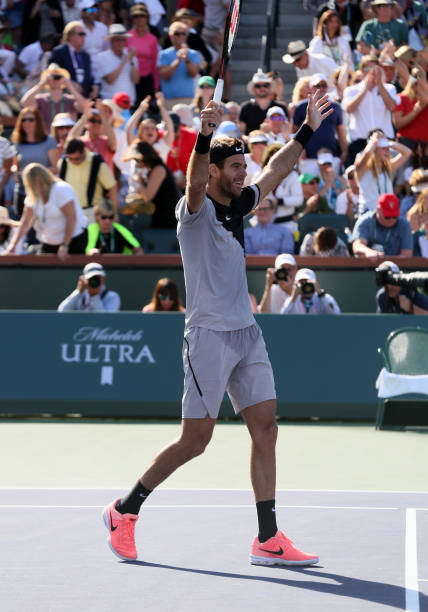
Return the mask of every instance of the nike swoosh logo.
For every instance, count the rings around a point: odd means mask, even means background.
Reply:
[[[110,517],[110,525],[111,531],[115,531],[117,528],[117,524],[115,527],[113,524],[111,514]]]
[[[229,221],[232,220],[232,217],[225,217],[225,221]]]
[[[283,549],[281,548],[277,551],[270,550],[261,548],[259,549],[262,550],[262,551],[277,555],[282,555],[283,553]]]

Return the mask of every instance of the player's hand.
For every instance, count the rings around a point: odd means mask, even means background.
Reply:
[[[331,103],[328,98],[328,95],[322,95],[318,89],[314,94],[308,96],[308,104],[305,122],[315,131],[318,129],[324,119],[330,115],[335,110],[331,107]]]
[[[201,112],[201,120],[200,131],[204,136],[208,136],[214,132],[217,126],[221,123],[221,119],[223,112],[220,106],[215,102],[212,99],[207,105]]]

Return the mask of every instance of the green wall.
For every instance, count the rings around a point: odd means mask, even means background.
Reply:
[[[179,417],[182,388],[182,371],[181,352],[184,316],[178,313],[143,315],[139,313],[98,314],[89,313],[0,312],[0,330],[2,341],[0,357],[0,414],[61,414],[77,413],[89,416],[146,417]],[[389,332],[409,324],[409,317],[397,315],[342,315],[338,316],[274,315],[258,315],[257,319],[263,330],[275,374],[280,417],[307,418],[361,419],[374,418],[376,407],[375,381],[380,370],[377,346],[383,346]],[[423,317],[411,317],[411,324],[428,327],[428,321]],[[232,415],[231,406],[226,404],[222,415]]]
[[[0,310],[26,309],[31,310],[56,310],[58,305],[76,286],[81,267],[0,267]],[[374,272],[369,269],[321,269],[316,271],[321,286],[335,297],[342,311],[349,313],[375,313],[375,296],[377,288],[374,282]],[[122,300],[122,310],[140,310],[150,299],[156,282],[162,277],[170,277],[177,283],[184,301],[184,280],[182,268],[153,267],[147,268],[129,267],[111,268],[107,266],[109,287],[119,292]],[[265,282],[265,268],[249,268],[247,273],[249,289],[260,300],[262,296]]]

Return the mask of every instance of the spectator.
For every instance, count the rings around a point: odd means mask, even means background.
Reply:
[[[272,83],[271,87],[272,93],[272,100],[278,102],[286,107],[286,103],[284,100],[284,84],[283,80],[279,71],[270,71],[265,74],[271,79]]]
[[[65,25],[71,21],[80,20],[80,10],[78,4],[78,0],[60,0],[61,10],[63,18]]]
[[[318,173],[317,161],[318,151],[323,147],[330,149],[334,157],[334,164],[336,172],[339,170],[340,163],[343,163],[347,156],[348,150],[345,127],[343,123],[343,118],[341,106],[335,102],[330,102],[333,112],[329,115],[310,139],[305,148],[305,153],[306,157],[300,160],[299,165],[300,172]],[[305,118],[308,101],[304,100],[298,104],[294,112],[293,125],[293,133],[296,133]],[[317,89],[326,94],[328,87],[327,77],[322,74],[316,74],[311,78],[310,85],[313,94]]]
[[[29,163],[37,162],[55,172],[58,156],[56,140],[46,132],[40,112],[35,107],[24,107],[19,114],[17,120],[15,128],[11,136],[11,141],[15,144],[16,158],[16,163],[18,171],[18,181],[15,186],[14,193],[14,208],[17,216],[20,217],[22,213],[25,195],[25,191],[22,179],[22,172]]]
[[[98,12],[98,8],[96,0],[81,0],[79,6],[81,13],[81,19],[86,36],[84,40],[83,50],[88,54],[91,60],[92,72],[98,77],[95,67],[95,63],[97,56],[108,48],[108,44],[107,40],[108,34],[108,29],[105,24],[97,20]]]
[[[114,222],[115,214],[114,206],[106,199],[100,201],[94,209],[95,217],[95,223],[88,225],[88,240],[85,251],[87,255],[92,256],[97,254],[118,253],[128,255],[141,255],[144,253],[139,242],[126,227],[118,223]]]
[[[153,146],[165,163],[169,152],[173,144],[175,137],[174,125],[170,116],[165,107],[165,101],[162,93],[158,91],[155,95],[155,99],[161,115],[164,124],[163,133],[159,132],[156,122],[153,118],[145,118],[138,126],[136,134],[135,131],[138,123],[143,115],[149,109],[151,97],[147,96],[142,102],[126,124],[126,132],[128,145],[130,145],[135,141],[143,141]]]
[[[154,290],[151,301],[143,307],[142,311],[143,313],[164,312],[185,312],[185,308],[183,307],[178,288],[175,282],[168,278],[161,278],[157,283]]]
[[[12,165],[15,154],[14,149],[8,139],[2,136],[0,136],[0,202],[3,202],[7,206],[11,206],[11,196],[7,194],[6,186],[8,183],[12,175]],[[3,132],[3,126],[0,122],[0,134]]]
[[[319,194],[326,197],[331,212],[336,212],[337,197],[344,191],[344,183],[342,178],[336,174],[334,167],[334,159],[331,151],[327,148],[321,148],[318,152],[317,157],[317,161],[319,169],[320,183],[319,188],[320,186]]]
[[[307,76],[308,77],[303,77],[297,80],[293,89],[291,101],[288,106],[288,114],[291,124],[293,121],[295,109],[299,102],[306,99],[309,94],[310,90],[310,85],[309,85],[311,77]]]
[[[27,0],[24,3],[22,18],[23,29],[21,40],[16,42],[17,48],[21,45],[24,47],[38,40],[45,34],[55,34],[62,31],[64,24],[59,0],[47,0],[43,3],[42,0]]]
[[[212,51],[213,58],[210,70],[210,75],[215,76],[219,68],[221,59],[221,54],[223,42],[224,26],[227,10],[229,6],[228,0],[203,0],[204,8],[204,23],[201,34],[203,40],[210,51]],[[225,72],[225,98],[230,99],[230,72],[227,68]]]
[[[78,278],[77,288],[66,298],[62,301],[58,307],[58,312],[78,311],[97,312],[116,312],[120,310],[120,297],[118,293],[107,289],[105,283],[106,277],[106,273],[102,265],[96,262],[92,262],[85,265],[82,275]]]
[[[110,42],[110,49],[99,53],[95,58],[96,74],[101,81],[100,90],[101,98],[107,98],[111,99],[117,92],[124,92],[128,94],[132,105],[134,105],[136,97],[136,91],[135,86],[139,82],[140,78],[137,62],[135,58],[136,52],[136,48],[131,46],[126,51],[127,38],[130,36],[122,24],[112,24],[109,29],[108,38]]]
[[[326,75],[327,82],[337,67],[333,59],[323,54],[314,53],[307,49],[305,43],[301,40],[291,41],[288,45],[286,54],[282,56],[282,61],[287,64],[294,64],[296,69],[297,79],[307,76],[311,76],[315,74],[322,74]]]
[[[114,132],[113,126],[108,120],[105,109],[100,99],[97,99],[94,103],[88,99],[83,113],[79,120],[71,130],[68,139],[80,138],[87,148],[94,153],[98,153],[108,165],[112,173],[114,173],[114,168],[113,159],[117,146],[116,138]],[[86,130],[83,136],[81,134]]]
[[[428,187],[428,171],[418,168],[412,172],[409,178],[408,182],[410,186],[411,191],[411,195],[403,197],[400,204],[400,216],[405,217],[407,213],[412,207],[415,203],[418,196],[424,189]]]
[[[356,4],[352,3],[347,0],[335,0],[335,10],[341,20],[342,26],[342,34],[347,37],[352,49],[355,49],[356,44],[355,40],[363,19],[362,11],[358,3]]]
[[[186,24],[190,30],[186,40],[187,45],[199,53],[201,61],[201,69],[205,73],[210,72],[213,55],[212,53],[206,45],[198,30],[198,23],[202,15],[188,8],[180,8],[175,13],[170,22],[178,21]],[[171,42],[168,35],[163,44],[163,48],[167,48],[171,46]]]
[[[296,262],[293,255],[284,253],[277,256],[275,260],[275,267],[266,269],[266,278],[264,291],[258,310],[263,313],[272,313],[279,314],[284,303],[287,297],[291,295],[294,281],[297,270]]]
[[[294,168],[290,173],[278,186],[275,191],[275,196],[277,199],[277,207],[274,222],[288,228],[294,236],[298,229],[296,211],[303,203],[304,198],[302,186],[299,180],[299,174]]]
[[[83,112],[85,105],[85,100],[70,79],[70,75],[68,71],[55,64],[49,64],[48,68],[42,72],[39,82],[32,88],[25,93],[21,100],[21,106],[35,106],[41,113],[46,131],[50,131],[52,121],[55,115],[59,113],[67,113],[71,114],[72,118],[76,119],[76,111]],[[65,93],[63,89],[67,89],[70,93]],[[49,90],[45,93],[42,93],[44,89]]]
[[[51,55],[51,51],[56,43],[56,36],[53,33],[45,34],[38,40],[24,47],[20,52],[16,60],[15,67],[15,71],[24,79],[26,79],[24,87],[28,89],[33,86],[39,81],[41,73],[41,61],[47,64],[47,57]]]
[[[86,98],[95,98],[98,93],[98,88],[94,83],[94,79],[91,66],[90,56],[82,49],[85,42],[86,32],[83,25],[80,21],[72,21],[67,24],[64,29],[62,38],[63,44],[54,48],[51,57],[51,62],[56,64],[68,71],[71,77],[71,80],[77,84],[79,92]]]
[[[153,209],[151,226],[154,228],[176,228],[175,207],[181,195],[177,187],[173,177],[169,169],[152,146],[145,142],[137,142],[133,146],[126,159],[135,160],[135,172],[131,175],[130,187],[133,193],[144,201],[153,203],[152,209]]]
[[[355,166],[351,164],[345,171],[344,176],[346,180],[346,187],[344,191],[338,195],[336,203],[336,214],[346,214],[349,219],[349,226],[353,227],[355,217],[358,211],[359,197],[359,186],[355,170]]]
[[[159,89],[160,83],[157,65],[158,57],[158,45],[157,38],[150,32],[149,23],[150,16],[147,7],[143,4],[134,4],[130,10],[133,27],[129,32],[130,36],[128,40],[128,49],[135,48],[138,66],[139,79],[136,86],[136,97],[135,106],[137,107],[148,95],[153,99],[154,93]],[[131,105],[134,106],[134,98]]]
[[[240,106],[237,102],[233,101],[230,101],[225,103],[225,112],[227,115],[229,120],[233,122],[238,125],[239,121]]]
[[[320,256],[324,257],[331,256],[349,256],[350,254],[347,246],[339,236],[338,238],[337,231],[331,227],[321,227],[315,232],[306,235],[300,248],[299,255],[304,256]]]
[[[79,254],[84,253],[87,240],[87,222],[75,193],[71,186],[54,176],[47,168],[37,163],[28,164],[23,173],[23,180],[26,192],[25,204],[19,229],[9,245],[8,252],[13,253],[17,245],[34,224],[37,240],[41,243],[41,253],[56,253],[61,260],[65,259],[68,254]]]
[[[340,309],[335,299],[321,288],[317,280],[315,273],[311,269],[303,268],[296,273],[291,295],[287,297],[281,310],[281,314],[340,314]]]
[[[300,207],[296,208],[296,213],[300,216],[312,213],[318,213],[327,214],[331,212],[326,197],[319,195],[319,188],[320,180],[319,176],[309,173],[304,173],[299,175],[299,181],[302,187],[303,195],[303,203]]]
[[[73,187],[75,191],[89,223],[94,222],[94,208],[105,196],[111,201],[117,215],[117,188],[116,181],[109,167],[100,155],[93,153],[86,149],[84,143],[78,139],[72,139],[65,145],[65,158],[59,162],[59,176]]]
[[[170,113],[174,129],[174,140],[170,151],[169,151],[166,164],[173,174],[176,181],[180,189],[184,189],[188,163],[196,141],[197,135],[195,130],[182,126],[180,118],[176,113]]]
[[[419,230],[413,234],[413,247],[414,253],[413,251],[414,256],[420,256],[428,258],[428,223],[424,223],[420,230]]]
[[[198,83],[198,87],[196,91],[195,96],[191,105],[190,105],[192,110],[194,119],[197,119],[198,126],[200,122],[200,112],[208,103],[213,97],[216,85],[216,81],[210,76],[205,75],[199,78]]]
[[[257,224],[253,227],[244,229],[245,247],[245,251],[247,255],[278,255],[282,253],[288,253],[292,254],[294,251],[294,240],[292,234],[288,228],[273,223],[273,218],[275,211],[274,203],[272,198],[266,198],[259,202],[258,206],[254,209],[253,213],[257,218]]]
[[[5,255],[10,254],[9,246],[14,239],[17,233],[17,229],[20,223],[10,219],[9,212],[7,208],[3,206],[0,206],[0,255]],[[21,239],[14,249],[14,254],[19,255],[23,254],[23,239]]]
[[[287,120],[286,114],[282,107],[278,106],[272,106],[267,112],[266,118],[261,127],[268,137],[268,144],[272,144],[277,142],[281,144],[288,142],[291,130],[291,126]]]
[[[248,135],[252,131],[259,128],[265,119],[268,109],[275,106],[281,107],[285,114],[287,112],[285,106],[274,101],[272,97],[272,82],[270,78],[259,69],[253,76],[247,87],[248,91],[255,96],[248,101],[244,102],[241,107],[239,119],[239,126],[241,133]]]
[[[121,115],[126,123],[131,117],[131,111],[130,113],[131,101],[129,95],[124,92],[119,92],[113,95],[113,102],[117,105],[120,110]],[[125,124],[123,128],[125,132]]]
[[[367,145],[361,154],[357,158],[355,164],[357,176],[360,188],[359,211],[360,215],[367,211],[373,211],[378,205],[378,199],[381,194],[389,193],[393,193],[392,180],[392,174],[406,162],[410,156],[411,150],[399,143],[390,141],[386,139],[384,133],[380,129],[369,132],[369,139]],[[392,158],[390,152],[391,148],[398,152],[396,156]]]
[[[57,145],[58,159],[62,158],[65,144],[71,129],[75,125],[75,121],[71,117],[70,113],[59,113],[55,115],[51,124],[51,135],[56,139]]]
[[[345,88],[343,98],[343,107],[349,116],[349,134],[350,138],[349,153],[346,165],[351,165],[354,161],[356,155],[363,150],[367,143],[369,132],[375,128],[381,129],[387,138],[394,139],[394,133],[392,122],[392,112],[400,102],[394,86],[384,82],[384,74],[377,61],[374,57],[368,55],[361,58],[360,67],[365,76],[360,83]]]
[[[342,34],[342,26],[341,21],[337,13],[333,10],[326,10],[320,18],[317,25],[316,34],[309,44],[309,53],[321,54],[331,58],[335,62],[337,66],[341,66],[344,62],[346,56],[350,57],[352,52],[349,43],[348,38]],[[352,62],[350,67],[354,68]]]
[[[253,130],[248,137],[248,143],[249,153],[245,153],[246,167],[247,174],[244,183],[245,187],[247,185],[253,184],[253,180],[256,173],[260,172],[263,155],[268,143],[268,139],[262,130]]]
[[[428,86],[425,72],[418,68],[412,70],[412,75],[409,78],[407,84],[402,93],[399,94],[400,102],[393,112],[393,122],[395,127],[398,131],[397,134],[399,141],[414,150],[419,140],[428,144]]]
[[[364,55],[370,52],[372,47],[378,50],[382,49],[383,45],[392,39],[396,47],[408,43],[408,28],[407,24],[400,20],[393,18],[392,8],[394,4],[393,0],[374,0],[370,5],[372,10],[375,14],[375,18],[363,22],[357,35],[356,39],[359,52]]]
[[[198,52],[188,48],[185,42],[188,34],[188,27],[185,23],[179,22],[174,22],[170,26],[168,31],[172,41],[172,46],[160,52],[158,60],[158,66],[160,78],[161,89],[165,97],[167,109],[170,110],[174,104],[179,103],[190,104],[194,98],[195,88],[195,78],[198,73],[200,62]]]
[[[359,217],[352,234],[352,248],[355,256],[360,256],[376,260],[385,255],[412,257],[412,237],[409,221],[399,216],[399,200],[393,193],[385,193],[379,197],[377,209],[369,211]]]
[[[241,138],[241,134],[238,126],[234,122],[226,120],[222,120],[217,129],[214,135],[214,139],[221,136],[227,136],[233,138]],[[259,132],[259,130],[255,130],[254,132]]]
[[[395,285],[387,284],[379,290],[376,295],[377,313],[417,314],[418,315],[428,315],[428,298],[416,289],[409,290]],[[393,273],[400,273],[401,271],[397,264],[391,261],[385,261],[380,264],[379,269],[386,270]]]
[[[428,221],[428,189],[426,186],[419,194],[416,199],[415,203],[406,214],[406,217],[410,224],[411,230],[412,232],[416,232],[420,230]]]
[[[118,181],[124,182],[127,185],[130,173],[130,163],[122,160],[128,148],[127,140],[125,132],[122,128],[124,121],[125,121],[120,112],[120,108],[116,105],[112,99],[103,99],[102,106],[106,119],[113,129],[116,141],[116,149],[113,158],[113,163],[114,173]]]

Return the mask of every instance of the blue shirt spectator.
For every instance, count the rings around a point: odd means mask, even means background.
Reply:
[[[331,150],[334,157],[340,157],[341,153],[337,132],[339,126],[343,126],[343,116],[341,106],[335,102],[331,102],[331,106],[334,110],[322,123],[310,139],[305,148],[307,157],[316,160],[319,149],[323,148],[327,148]],[[296,132],[306,118],[307,100],[303,100],[296,107],[293,119],[294,126],[292,132]]]
[[[245,248],[246,255],[277,255],[283,253],[294,254],[294,240],[291,232],[287,227],[273,223],[274,207],[272,202],[268,197],[260,202],[254,212],[258,220],[257,225],[244,230]]]
[[[195,91],[195,80],[200,62],[198,52],[185,46],[186,37],[188,32],[186,25],[180,22],[173,22],[169,29],[169,33],[173,46],[163,50],[159,53],[158,64],[162,92],[166,100],[181,98],[193,98]]]
[[[405,219],[399,216],[399,204],[397,198],[397,210],[390,211],[396,213],[393,215],[387,215],[388,210],[382,210],[381,205],[372,211],[368,211],[359,218],[354,228],[352,236],[354,254],[370,257],[374,256],[380,252],[386,255],[395,255],[412,256],[413,241],[409,222]],[[382,194],[386,197],[394,194]]]

